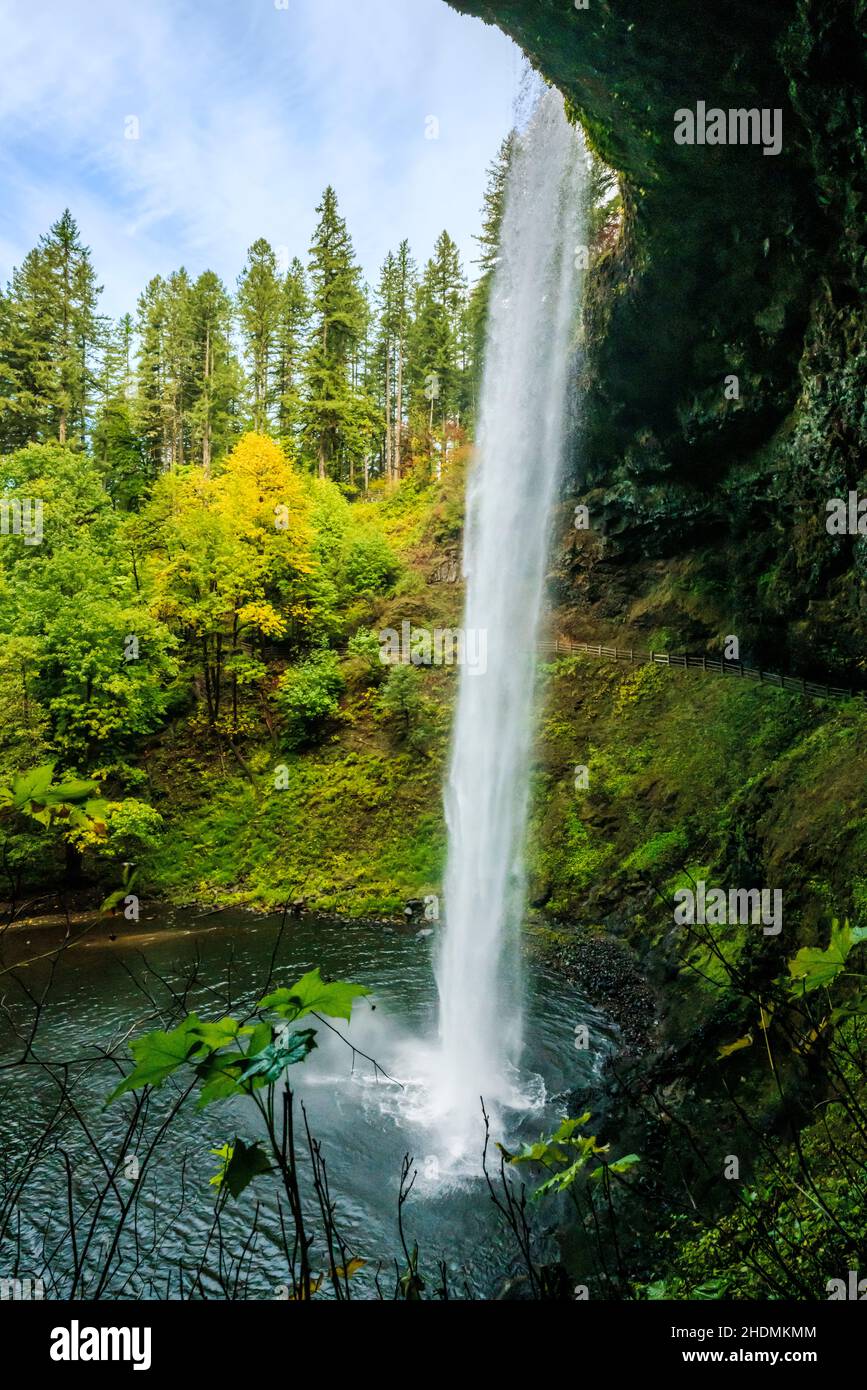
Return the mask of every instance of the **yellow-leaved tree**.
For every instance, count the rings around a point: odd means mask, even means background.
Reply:
[[[214,477],[197,467],[159,479],[147,509],[131,522],[131,544],[143,553],[143,579],[156,612],[184,641],[210,727],[229,734],[243,731],[246,723],[240,693],[246,688],[259,690],[266,674],[265,649],[267,642],[303,643],[310,620],[310,578],[314,570],[311,506],[302,483],[278,443],[250,432],[242,438]]]

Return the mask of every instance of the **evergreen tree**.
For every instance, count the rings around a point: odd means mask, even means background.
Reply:
[[[169,467],[173,470],[191,461],[192,447],[190,415],[195,397],[195,384],[199,366],[195,351],[193,316],[192,287],[188,273],[182,268],[170,276],[166,286],[163,343],[164,365],[163,388],[163,406],[169,442]]]
[[[352,351],[349,366],[350,401],[351,407],[346,418],[344,436],[344,452],[350,488],[355,488],[357,469],[363,470],[365,491],[369,481],[370,466],[380,447],[383,431],[384,417],[378,386],[377,353],[377,318],[368,287],[364,286],[362,293],[363,308],[360,333]]]
[[[85,442],[90,418],[90,390],[94,383],[102,325],[96,310],[101,289],[97,284],[88,248],[81,243],[77,225],[68,208],[14,272],[0,315],[0,380],[3,384],[3,410],[0,422],[0,436],[4,449],[30,441]]]
[[[26,437],[20,433],[20,413],[21,405],[19,396],[20,378],[15,366],[16,310],[10,287],[8,294],[0,288],[0,455],[13,450],[24,443]]]
[[[407,376],[409,335],[412,315],[412,303],[416,288],[416,267],[411,255],[408,242],[404,239],[396,253],[389,253],[383,265],[377,297],[379,312],[379,330],[376,348],[377,376],[377,399],[381,402],[384,418],[383,471],[390,484],[396,482],[401,474],[401,459],[404,419],[405,385]]]
[[[93,458],[102,466],[109,495],[124,508],[134,505],[141,497],[147,477],[141,440],[137,432],[134,395],[134,323],[131,315],[127,314],[105,332],[98,388],[100,404],[92,435]]]
[[[282,292],[276,257],[272,247],[265,239],[259,239],[249,248],[246,266],[238,281],[237,308],[241,330],[247,352],[251,387],[251,417],[253,431],[264,434],[269,430],[274,399],[273,376],[276,364],[282,305]]]
[[[396,383],[396,321],[397,265],[395,254],[389,252],[382,267],[377,295],[379,329],[375,355],[376,361],[376,399],[381,408],[384,424],[384,435],[382,453],[383,473],[390,483],[397,472],[396,445],[394,426]]]
[[[276,341],[275,389],[277,404],[277,431],[279,439],[293,456],[297,452],[302,420],[302,372],[305,337],[310,317],[310,307],[304,267],[298,258],[294,258],[281,285]]]
[[[476,379],[480,376],[483,366],[488,312],[493,279],[499,259],[499,247],[509,174],[514,156],[518,133],[514,129],[503,141],[496,159],[488,171],[488,181],[484,197],[482,231],[476,239],[481,250],[477,264],[480,269],[479,278],[472,290],[468,307],[468,330]]]
[[[335,191],[327,187],[317,211],[319,218],[310,251],[312,329],[305,365],[305,414],[304,431],[307,456],[313,460],[320,477],[343,477],[346,464],[356,457],[358,427],[369,406],[367,400],[360,400],[350,380],[350,367],[356,347],[364,335],[366,308],[352,243],[344,220],[339,214]]]
[[[428,438],[428,451],[432,456],[435,442],[440,450],[440,464],[447,445],[449,426],[459,424],[468,400],[468,354],[466,336],[466,285],[457,247],[446,231],[437,240],[433,258],[428,263],[416,296],[416,314],[413,329],[413,408],[417,433]]]
[[[240,367],[232,348],[233,305],[231,298],[215,272],[206,271],[197,279],[190,292],[193,376],[192,397],[188,412],[189,431],[195,460],[208,473],[214,460],[226,452],[239,432]]]
[[[400,478],[402,470],[402,451],[405,418],[405,388],[409,367],[408,353],[412,321],[412,308],[417,286],[417,268],[410,251],[409,242],[404,238],[399,247],[396,259],[394,320],[396,368],[395,408],[393,430],[393,451],[396,480]]]
[[[166,368],[163,349],[166,309],[166,283],[161,276],[156,276],[148,284],[139,299],[137,324],[139,341],[137,361],[137,386],[135,406],[135,418],[148,476],[154,479],[169,465],[170,457],[167,423],[164,412],[164,379]]]

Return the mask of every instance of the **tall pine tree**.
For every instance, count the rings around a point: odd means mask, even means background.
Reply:
[[[94,404],[91,393],[96,383],[102,324],[96,309],[101,289],[97,284],[89,249],[82,244],[75,220],[67,209],[14,272],[0,315],[0,444],[5,450],[32,441],[85,442]]]
[[[468,326],[476,385],[483,369],[487,322],[493,278],[499,261],[499,246],[506,199],[507,184],[516,146],[517,132],[513,130],[502,143],[496,159],[488,171],[488,181],[484,197],[482,231],[476,239],[479,245],[479,277],[471,293],[468,308]]]
[[[248,359],[251,389],[251,423],[254,431],[264,434],[270,429],[274,396],[274,372],[276,364],[280,326],[282,295],[276,255],[269,242],[259,238],[249,249],[246,265],[238,281],[237,310]]]
[[[209,474],[213,460],[225,454],[240,431],[239,399],[241,392],[240,366],[232,348],[233,303],[222,282],[214,272],[206,271],[199,276],[190,292],[193,379],[192,396],[188,411],[189,430],[194,459]]]
[[[416,295],[416,312],[412,336],[413,413],[416,433],[426,440],[429,457],[438,454],[437,473],[441,471],[451,427],[458,425],[469,401],[468,382],[469,377],[466,332],[466,285],[457,246],[446,231],[438,238],[433,256],[427,265]]]
[[[352,243],[343,218],[339,215],[336,194],[329,185],[317,210],[319,217],[310,252],[310,270],[312,326],[305,366],[305,415],[304,430],[306,451],[321,477],[342,478],[355,455],[360,417],[367,414],[368,403],[353,386],[349,372],[353,355],[365,332],[366,305]]]
[[[277,436],[293,458],[298,453],[302,419],[302,373],[306,333],[310,317],[310,309],[305,271],[300,259],[294,258],[288,269],[281,286],[276,337],[275,370],[275,391],[277,406]]]
[[[383,467],[385,476],[390,483],[396,482],[402,473],[401,462],[404,421],[405,389],[408,361],[408,348],[412,311],[412,302],[416,287],[416,268],[411,256],[408,242],[404,239],[396,253],[389,253],[383,265],[378,292],[379,328],[376,350],[378,398],[382,403],[384,419]]]

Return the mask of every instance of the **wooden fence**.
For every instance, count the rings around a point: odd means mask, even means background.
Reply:
[[[809,681],[804,678],[791,676],[750,667],[741,662],[718,660],[703,656],[681,655],[634,649],[622,649],[572,641],[566,638],[539,642],[539,649],[542,654],[555,655],[579,654],[594,658],[636,665],[651,664],[691,670],[698,670],[728,677],[767,684],[808,697],[829,700],[849,700],[857,698],[867,701],[867,692]]]

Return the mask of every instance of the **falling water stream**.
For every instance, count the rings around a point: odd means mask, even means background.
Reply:
[[[492,1107],[522,1107],[519,1056],[522,1031],[518,934],[525,901],[523,850],[527,819],[536,642],[542,607],[552,508],[562,464],[570,410],[570,378],[579,292],[586,155],[578,132],[567,122],[561,94],[552,88],[541,95],[516,147],[510,171],[489,317],[476,463],[469,490],[464,565],[467,588],[465,632],[486,635],[474,650],[487,650],[486,666],[463,666],[446,800],[449,846],[445,891],[446,925],[438,965],[441,1055],[435,1095],[448,1149],[456,1156],[477,1143],[481,1096]]]

